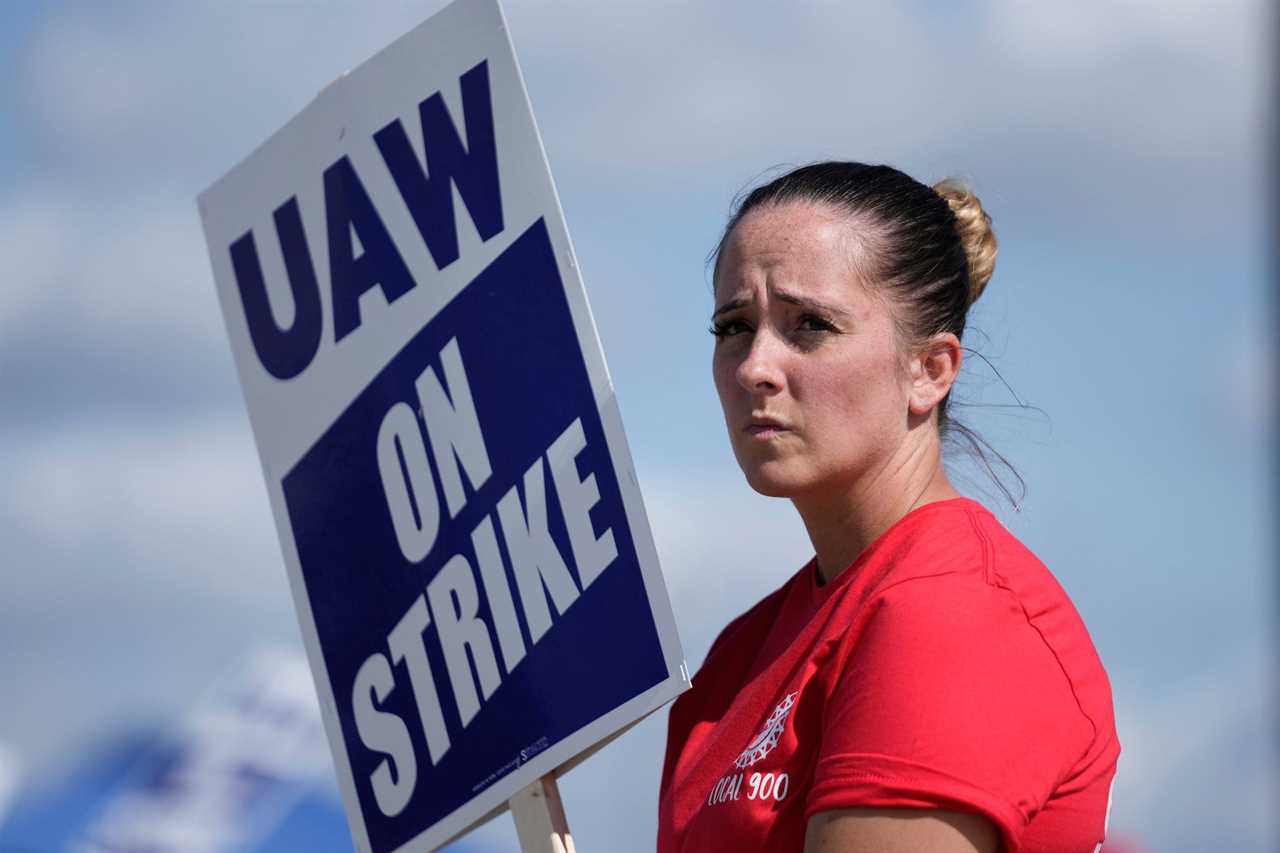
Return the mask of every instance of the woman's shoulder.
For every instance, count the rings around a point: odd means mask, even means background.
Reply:
[[[1004,591],[1024,601],[1030,611],[1037,612],[1053,604],[1064,604],[1074,610],[1066,593],[1051,570],[982,504],[969,498],[959,498],[927,505],[914,513],[913,522],[881,556],[880,565],[874,574],[873,593],[882,593],[901,585],[938,578],[959,576],[969,579],[976,589],[983,587]]]
[[[939,519],[940,524],[923,538],[935,540],[933,546],[921,544],[921,550],[944,548],[945,557],[933,561],[907,560],[891,574],[889,584],[953,574],[965,579],[961,587],[973,589],[973,594],[994,596],[1007,602],[1011,618],[1027,623],[1057,653],[1065,653],[1083,642],[1094,664],[1097,660],[1087,630],[1077,608],[1053,571],[991,512],[976,500],[964,499],[954,506],[958,511]],[[1058,567],[1068,572],[1071,567]]]
[[[864,618],[876,620],[902,643],[913,637],[934,636],[953,645],[958,637],[975,640],[974,655],[989,647],[979,637],[1000,637],[1003,649],[989,649],[996,656],[1007,654],[1008,644],[1017,643],[1030,655],[1039,647],[1047,664],[1062,674],[1072,703],[1087,718],[1096,740],[1106,741],[1115,735],[1110,682],[1082,617],[1060,582],[1040,558],[981,504],[968,498],[946,502],[924,517],[901,539],[887,564],[881,568],[860,606]]]

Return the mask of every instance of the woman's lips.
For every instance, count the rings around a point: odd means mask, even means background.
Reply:
[[[758,419],[754,418],[745,426],[745,431],[750,435],[763,438],[771,437],[789,431],[788,427],[781,423],[770,419]]]

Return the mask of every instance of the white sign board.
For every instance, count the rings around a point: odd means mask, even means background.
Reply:
[[[217,285],[357,849],[381,852],[431,850],[505,804],[517,791],[675,696],[689,683],[604,359],[501,11],[495,0],[459,0],[341,79],[198,199]]]

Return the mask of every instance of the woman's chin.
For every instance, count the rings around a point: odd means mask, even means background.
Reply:
[[[777,466],[765,465],[742,468],[748,483],[756,492],[769,497],[790,498],[804,491],[806,483],[803,478],[785,470],[777,470]]]

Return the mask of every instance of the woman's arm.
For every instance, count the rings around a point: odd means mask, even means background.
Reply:
[[[994,824],[985,817],[974,814],[936,810],[901,808],[852,808],[819,812],[810,818],[806,830],[804,853],[995,853],[999,844],[999,834]]]

